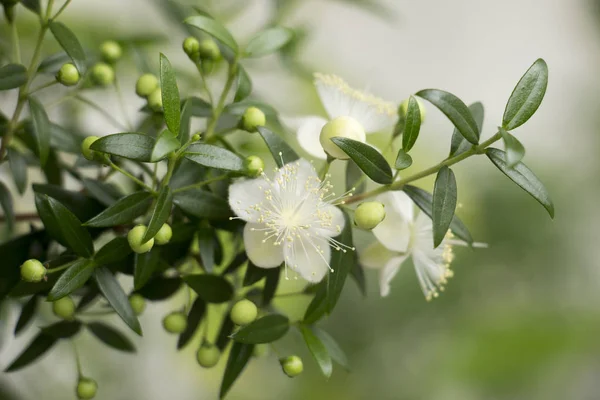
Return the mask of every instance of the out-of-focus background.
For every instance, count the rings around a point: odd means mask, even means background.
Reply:
[[[482,100],[486,111],[484,135],[494,134],[513,86],[534,60],[542,56],[549,64],[550,78],[546,97],[537,114],[515,133],[528,150],[524,162],[540,176],[555,201],[556,217],[553,222],[533,199],[507,180],[485,157],[472,158],[454,168],[459,182],[460,214],[478,241],[489,243],[488,250],[456,250],[455,276],[440,299],[426,303],[410,263],[406,263],[393,282],[391,296],[380,299],[376,276],[367,271],[368,293],[364,299],[353,282],[348,282],[337,310],[322,324],[347,352],[352,369],[349,373],[337,365],[330,381],[324,380],[298,334],[277,345],[281,353],[299,353],[305,360],[305,374],[292,380],[282,374],[274,353],[251,363],[230,393],[228,399],[528,399],[598,399],[600,391],[600,277],[598,240],[600,180],[598,126],[600,122],[600,3],[590,0],[515,0],[493,1],[467,0],[386,0],[374,9],[361,7],[362,1],[303,0],[280,21],[284,25],[306,28],[309,34],[298,58],[308,70],[336,73],[354,85],[397,103],[420,89],[432,87],[451,91],[468,103]],[[192,400],[216,398],[225,360],[212,370],[203,370],[196,364],[193,347],[178,353],[175,349],[176,339],[163,332],[159,320],[182,299],[174,298],[171,304],[151,304],[141,319],[145,334],[143,340],[132,337],[139,349],[135,357],[105,348],[87,336],[79,340],[85,373],[99,381],[98,399]],[[163,51],[179,69],[192,72],[179,44],[185,36],[158,1],[131,0],[75,1],[61,17],[89,46],[120,35],[159,34],[170,39],[151,51]],[[0,374],[0,399],[63,400],[72,396],[76,373],[71,346],[64,342],[34,366],[13,374]],[[323,112],[310,81],[288,71],[275,56],[246,64],[255,83],[255,94],[289,116]],[[446,157],[453,128],[442,114],[427,104],[428,116],[414,153],[416,170]],[[226,24],[241,42],[269,19],[273,0],[244,0],[239,2],[214,0],[212,6],[223,14],[238,12]],[[19,308],[4,309],[0,353],[0,368],[4,368],[37,331],[34,326],[16,340],[10,335]],[[120,72],[130,118],[144,103],[133,94],[136,69],[125,67]],[[116,129],[92,111],[82,120],[88,134],[116,133]],[[96,93],[116,117],[121,115],[112,93]],[[293,312],[305,306],[309,299],[293,299],[277,303]],[[32,38],[35,32],[31,17],[20,25],[23,38]],[[27,200],[16,205],[21,211],[33,207]],[[432,180],[421,184],[431,190]],[[4,107],[12,99],[0,98]],[[190,94],[192,86],[181,89]]]

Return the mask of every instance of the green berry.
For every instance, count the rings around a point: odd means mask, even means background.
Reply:
[[[401,117],[405,117],[408,110],[409,99],[405,99],[407,100],[402,101],[398,109],[398,113]],[[422,124],[425,120],[426,114],[426,109],[423,103],[418,99],[416,99],[419,106],[421,122]]]
[[[146,242],[142,243],[143,236],[145,235],[147,228],[145,225],[137,225],[128,232],[127,238],[130,246],[133,251],[139,254],[145,253],[150,251],[155,243],[153,237]]]
[[[294,377],[300,375],[303,371],[303,363],[301,358],[295,355],[280,359],[280,363],[285,374],[289,377]]]
[[[74,64],[70,63],[65,63],[61,67],[56,76],[58,82],[65,86],[72,86],[77,84],[80,79],[80,75],[77,69]]]
[[[83,155],[86,159],[91,160],[96,159],[96,152],[90,149],[91,145],[97,140],[100,139],[96,136],[87,136],[82,142],[81,146],[81,150]]]
[[[171,240],[172,236],[172,228],[166,223],[162,225],[162,226],[157,233],[154,238],[156,244],[158,245],[162,245],[166,244]]]
[[[248,107],[244,113],[242,119],[242,128],[249,132],[257,132],[257,127],[266,125],[266,119],[265,115],[261,109],[254,107]]]
[[[31,259],[26,261],[21,265],[20,269],[21,277],[24,281],[31,282],[39,282],[43,280],[46,275],[47,270],[41,262],[35,259]]]
[[[145,98],[155,91],[155,90],[159,88],[159,83],[158,79],[155,75],[150,73],[146,73],[139,77],[136,83],[136,94],[141,97]]]
[[[386,214],[384,205],[379,202],[373,201],[371,202],[366,202],[362,203],[356,208],[355,213],[355,223],[359,228],[367,230],[371,230],[384,220]]]
[[[78,382],[76,390],[77,395],[78,399],[85,400],[94,398],[96,394],[97,390],[97,384],[94,380],[89,378],[81,377]]]
[[[141,315],[145,309],[146,305],[146,303],[145,298],[138,294],[133,294],[129,296],[129,302],[131,307],[136,315]]]
[[[196,142],[200,140],[201,138],[201,133],[197,133],[192,136],[192,141]]]
[[[251,177],[257,177],[261,175],[264,170],[265,165],[263,161],[260,157],[256,156],[248,156],[244,161],[244,169],[247,175]]]
[[[218,362],[220,358],[221,353],[218,347],[207,343],[203,343],[199,349],[197,353],[197,360],[200,366],[207,368],[211,368],[215,366]]]
[[[239,300],[232,308],[231,313],[231,319],[235,324],[240,325],[246,325],[252,322],[257,318],[258,314],[258,310],[255,304],[247,299]]]
[[[202,41],[199,45],[199,55],[202,60],[206,60],[217,61],[221,58],[221,53],[219,48],[215,41],[211,39],[207,38]]]
[[[200,55],[200,43],[195,37],[191,36],[186,38],[183,42],[182,46],[184,51],[188,56],[191,60],[196,61],[199,59]]]
[[[114,64],[116,62],[121,58],[123,53],[121,45],[115,41],[105,41],[101,46],[101,53],[102,59],[106,62],[110,64]]]
[[[356,119],[346,116],[341,116],[329,121],[322,129],[319,138],[321,145],[327,154],[337,159],[347,159],[350,157],[334,143],[330,138],[338,137],[347,138],[362,142],[366,142],[366,135],[363,127]]]
[[[101,86],[108,86],[114,83],[115,79],[115,73],[113,67],[110,65],[102,62],[94,65],[91,70],[91,77],[94,83]]]
[[[52,307],[53,313],[58,317],[66,320],[70,320],[74,318],[76,308],[75,304],[71,297],[67,296],[53,302]]]
[[[163,320],[163,326],[166,331],[170,333],[176,334],[180,334],[186,330],[187,326],[187,319],[186,315],[181,312],[172,312],[166,316]]]
[[[160,88],[158,88],[153,91],[147,98],[148,102],[148,106],[155,112],[161,112],[162,110],[163,105],[162,100],[162,93]]]

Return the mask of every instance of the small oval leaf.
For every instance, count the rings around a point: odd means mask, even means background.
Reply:
[[[357,165],[369,178],[378,183],[383,184],[388,184],[392,183],[393,179],[392,171],[390,166],[385,159],[376,149],[369,145],[361,142],[346,138],[334,137],[330,140],[343,150]]]
[[[163,159],[170,153],[178,149],[181,145],[176,135],[169,130],[165,130],[158,136],[151,155],[150,162],[156,162]]]
[[[278,167],[282,167],[286,164],[295,161],[299,159],[299,157],[295,151],[280,137],[265,127],[258,127],[258,131],[262,137],[273,157]]]
[[[38,307],[39,302],[38,300],[38,296],[34,295],[25,303],[22,309],[19,318],[15,327],[14,334],[15,336],[19,334],[28,324],[32,319]]]
[[[455,127],[452,137],[451,142],[450,156],[454,156],[459,155],[472,148],[472,144],[467,141]],[[484,108],[482,102],[475,102],[468,107],[477,125],[479,132],[481,133],[483,127],[484,115]]]
[[[35,361],[47,352],[51,348],[52,348],[58,339],[44,333],[40,332],[32,341],[25,350],[23,350],[20,354],[5,370],[6,373],[13,372],[23,368]]]
[[[302,325],[300,329],[306,344],[318,365],[321,371],[326,378],[330,378],[333,371],[333,366],[332,359],[327,349],[321,340],[314,333],[310,327]]]
[[[100,266],[109,264],[114,263],[123,259],[127,257],[132,251],[129,245],[127,238],[123,236],[124,237],[117,237],[112,240],[106,244],[99,250],[95,254],[93,259],[96,266]]]
[[[251,94],[253,87],[252,82],[248,74],[242,65],[238,65],[238,70],[237,87],[234,99],[234,102],[239,102],[247,98]]]
[[[183,21],[188,25],[201,30],[213,37],[223,44],[231,49],[234,53],[238,53],[238,45],[233,37],[225,27],[215,20],[209,17],[201,15],[190,17]]]
[[[187,317],[187,321],[186,330],[179,336],[177,345],[177,349],[181,349],[186,346],[195,334],[205,314],[207,306],[206,302],[202,298],[198,297],[194,302],[189,312]]]
[[[224,148],[208,144],[198,143],[188,147],[185,154],[186,158],[199,164],[208,167],[237,172],[241,172],[244,170],[243,161],[241,158],[232,152]]]
[[[113,205],[85,223],[86,226],[95,227],[109,227],[129,223],[146,212],[152,201],[152,195],[147,192],[136,192],[119,200]]]
[[[94,273],[95,279],[99,289],[112,307],[121,318],[133,331],[142,336],[142,330],[136,315],[132,309],[127,296],[112,273],[106,267],[101,267],[96,269]]]
[[[180,106],[180,100],[176,77],[170,62],[165,55],[161,53],[160,56],[160,81],[163,109],[163,113],[166,125],[175,137],[179,134],[181,113]]]
[[[439,246],[446,235],[454,217],[457,201],[457,189],[455,176],[451,169],[444,165],[439,171],[436,178],[433,195],[432,219],[433,223],[433,240],[434,248]]]
[[[216,219],[224,219],[234,215],[224,199],[213,194],[205,190],[199,189],[177,192],[174,196],[174,203],[185,212],[191,215],[199,218]]]
[[[205,301],[209,303],[223,303],[229,301],[233,296],[234,290],[231,284],[225,279],[219,276],[213,275],[203,274],[201,275],[188,275],[183,278],[184,282],[193,290]]]
[[[40,164],[44,166],[48,158],[50,149],[50,122],[45,110],[40,102],[38,102],[34,97],[29,97],[29,106],[32,124],[32,130],[35,142],[37,154],[40,160]]]
[[[92,261],[85,259],[79,259],[74,262],[59,278],[52,288],[48,296],[48,301],[55,301],[70,294],[84,285],[88,281],[92,274],[94,269],[94,265]]]
[[[418,137],[420,131],[421,121],[421,114],[420,107],[417,100],[412,96],[410,96],[407,110],[405,118],[404,128],[402,136],[402,147],[405,152],[409,152],[415,144]]]
[[[146,232],[142,240],[144,242],[154,237],[162,227],[164,223],[166,223],[171,213],[173,202],[173,196],[169,186],[165,184],[161,189],[158,194],[150,220],[148,224]]]
[[[118,133],[99,138],[89,147],[93,150],[118,156],[137,161],[146,162],[150,162],[155,145],[155,139],[147,135],[139,133]]]
[[[48,24],[53,35],[60,45],[73,61],[77,69],[82,76],[86,71],[86,58],[85,53],[75,34],[61,22],[52,21]]]
[[[270,343],[279,339],[285,335],[289,329],[289,319],[285,316],[278,314],[271,314],[256,320],[253,322],[243,327],[232,335],[232,338],[237,342],[248,344]]]
[[[19,87],[23,85],[27,82],[28,78],[27,71],[23,65],[19,64],[9,64],[0,68],[0,91],[13,89]]]
[[[99,322],[92,322],[87,324],[87,327],[93,335],[105,344],[115,349],[126,352],[135,352],[136,350],[132,342],[123,334],[114,328],[106,324]]]
[[[219,397],[223,399],[239,376],[241,374],[253,353],[254,346],[252,345],[235,342],[233,345],[229,354],[220,390]]]
[[[394,167],[398,170],[402,170],[407,168],[411,166],[413,161],[411,156],[403,150],[401,148],[398,152],[395,162]]]
[[[252,37],[246,47],[245,52],[245,57],[260,57],[275,52],[287,44],[294,36],[293,30],[282,27],[273,27],[258,33]]]
[[[542,59],[537,59],[521,78],[514,89],[507,103],[503,118],[503,127],[507,130],[512,130],[524,124],[538,109],[544,97],[548,82],[548,68],[546,62]]]
[[[499,128],[499,132],[501,133],[505,146],[506,159],[508,168],[512,168],[525,157],[525,149],[522,143],[514,136],[502,128]]]

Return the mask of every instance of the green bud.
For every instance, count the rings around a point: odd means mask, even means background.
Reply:
[[[172,228],[166,223],[162,225],[162,226],[157,233],[154,238],[156,244],[158,245],[162,245],[166,244],[171,240],[172,234]]]
[[[254,155],[247,157],[244,161],[244,169],[247,175],[251,177],[257,177],[261,175],[264,170],[265,166],[263,160],[259,157]]]
[[[199,55],[202,60],[206,60],[217,61],[221,58],[221,53],[219,48],[215,41],[209,38],[203,40],[199,45]]]
[[[405,99],[407,100],[402,101],[398,109],[398,115],[401,117],[405,117],[408,109],[409,99]],[[422,124],[425,120],[426,114],[426,109],[423,103],[418,99],[416,99],[419,106],[421,122]]]
[[[148,106],[155,112],[162,112],[163,103],[162,102],[162,93],[160,88],[158,88],[153,91],[147,98],[148,102]]]
[[[347,138],[362,142],[366,142],[366,134],[361,124],[354,118],[346,116],[341,116],[330,121],[322,128],[319,139],[324,151],[332,157],[344,160],[350,157],[334,143],[331,140],[331,138],[338,137]]]
[[[67,320],[72,320],[75,314],[76,307],[74,302],[71,297],[67,296],[53,302],[52,307],[53,313],[58,317]]]
[[[151,250],[154,244],[154,238],[150,239],[146,242],[142,243],[143,236],[145,235],[147,228],[145,225],[137,225],[128,232],[127,238],[130,246],[132,250],[136,253],[140,254],[148,252]]]
[[[188,36],[183,42],[182,46],[184,51],[192,61],[197,61],[200,56],[200,44],[198,40],[192,36]]]
[[[197,352],[197,361],[199,365],[205,368],[211,368],[215,366],[218,362],[220,358],[221,353],[218,347],[205,342],[200,347]]]
[[[367,230],[371,230],[374,228],[385,219],[386,214],[384,205],[379,202],[374,201],[370,202],[366,202],[362,203],[356,208],[354,218],[355,223],[359,228]]]
[[[97,153],[94,151],[90,149],[90,147],[95,141],[99,139],[97,136],[88,136],[82,141],[81,148],[82,153],[85,158],[89,160],[92,160],[97,158]]]
[[[163,326],[166,331],[170,333],[176,334],[180,334],[186,330],[187,326],[187,319],[186,315],[181,312],[172,312],[166,316],[163,320]]]
[[[159,83],[158,79],[155,75],[150,73],[146,73],[139,77],[136,83],[136,94],[141,97],[146,98],[157,89],[159,88]]]
[[[292,378],[299,375],[303,372],[303,363],[301,358],[295,355],[280,359],[280,363],[284,372],[287,376]]]
[[[112,66],[108,64],[100,62],[94,65],[91,70],[91,77],[94,83],[101,86],[108,86],[114,83],[115,79],[115,74],[114,70]]]
[[[76,392],[78,399],[85,400],[92,399],[95,397],[97,390],[97,383],[93,379],[89,378],[81,377],[78,382]]]
[[[115,41],[109,40],[111,41],[105,41],[101,46],[101,53],[102,59],[106,62],[110,64],[114,64],[121,58],[123,53],[121,45]]]
[[[136,315],[141,315],[145,309],[146,305],[146,301],[145,301],[144,297],[138,294],[133,294],[129,296],[129,302],[131,307]]]
[[[265,115],[261,109],[254,107],[248,107],[244,113],[242,119],[242,128],[249,132],[257,132],[257,127],[266,125],[266,119]]]
[[[235,324],[240,325],[246,325],[252,322],[257,318],[258,314],[258,310],[255,304],[249,300],[244,299],[239,301],[232,307],[231,312],[231,319]]]
[[[207,59],[203,59],[201,63],[201,70],[204,75],[207,76],[211,74],[214,68],[215,64],[215,62],[211,60]]]
[[[195,134],[192,137],[192,141],[195,142],[199,141],[201,138],[201,134],[200,132]]]
[[[39,282],[43,280],[46,275],[47,270],[41,262],[35,259],[31,259],[24,262],[20,267],[21,278],[25,281],[30,282]]]
[[[65,63],[61,67],[56,76],[58,82],[65,86],[72,86],[77,84],[80,79],[80,75],[77,69],[74,64],[70,63]]]

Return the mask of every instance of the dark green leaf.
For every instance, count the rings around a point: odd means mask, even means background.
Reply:
[[[42,332],[43,333],[56,339],[69,339],[76,335],[80,331],[82,324],[79,320],[72,321],[61,321],[45,327],[41,328]]]
[[[452,135],[451,144],[450,156],[455,156],[463,153],[471,148],[472,144],[467,141],[455,127]],[[475,102],[468,107],[477,125],[478,129],[480,133],[482,132],[484,117],[484,108],[482,102]]]
[[[130,247],[126,237],[116,237],[106,244],[95,254],[94,258],[94,262],[96,266],[100,266],[110,264],[121,260],[127,257],[132,251]]]
[[[123,334],[114,328],[106,324],[99,322],[92,322],[87,324],[87,327],[94,336],[107,345],[115,349],[126,352],[135,352],[136,350],[132,342]]]
[[[353,268],[350,272],[351,276],[355,281],[362,295],[366,296],[367,291],[366,286],[366,279],[365,274],[363,268],[358,261],[356,254],[355,255],[355,260]]]
[[[418,102],[415,97],[411,95],[409,99],[408,106],[406,114],[405,119],[404,129],[402,139],[402,149],[407,153],[410,151],[416,142],[420,131],[421,121],[421,113],[420,108]]]
[[[150,136],[139,133],[118,133],[99,138],[89,147],[93,150],[118,156],[137,161],[146,162],[150,162],[155,144],[155,140]]]
[[[27,188],[27,162],[25,157],[19,150],[9,147],[8,152],[10,167],[15,184],[20,194],[23,194]]]
[[[73,61],[79,72],[83,75],[86,71],[86,58],[85,53],[81,45],[72,31],[60,22],[52,21],[49,24],[50,29],[55,38]]]
[[[365,191],[366,185],[366,181],[363,176],[363,173],[353,160],[348,160],[346,167],[346,191],[351,191],[355,194],[359,194]]]
[[[48,301],[55,301],[70,294],[84,285],[88,281],[94,270],[94,264],[92,261],[84,259],[80,259],[76,261],[62,274],[53,287],[48,296]]]
[[[507,165],[510,168],[514,167],[517,163],[521,161],[525,155],[525,149],[521,142],[514,136],[512,135],[503,128],[499,128],[499,132],[501,133],[505,146],[505,150]]]
[[[310,327],[301,324],[300,328],[305,342],[323,374],[326,378],[330,377],[333,371],[333,366],[332,359],[327,349],[320,339],[314,333]]]
[[[346,355],[336,341],[326,332],[322,330],[315,327],[311,327],[313,332],[320,340],[327,350],[332,359],[349,371],[349,363]]]
[[[433,223],[433,235],[434,247],[438,247],[446,235],[454,217],[457,201],[457,189],[455,176],[451,169],[444,165],[439,171],[436,178],[433,195],[432,219]]]
[[[212,116],[213,112],[211,104],[204,100],[200,98],[196,97],[191,97],[187,100],[190,104],[191,115],[197,117],[203,118]]]
[[[413,161],[411,156],[403,150],[401,148],[398,152],[395,163],[394,167],[398,170],[402,170],[407,168],[411,166]]]
[[[83,185],[89,194],[101,203],[107,206],[112,206],[117,200],[123,196],[117,188],[112,184],[93,179],[83,178],[81,181]]]
[[[502,126],[507,130],[512,130],[524,124],[538,109],[544,97],[548,82],[548,68],[546,62],[542,59],[537,59],[521,78],[514,89],[507,103],[504,114]]]
[[[479,140],[479,130],[475,121],[467,106],[457,97],[451,93],[435,89],[426,89],[415,94],[430,102],[446,115],[466,140],[473,144],[477,144]]]
[[[22,65],[18,64],[8,64],[0,68],[0,91],[12,89],[17,88],[23,85],[27,82],[28,78],[27,72],[26,68]]]
[[[487,148],[486,154],[496,167],[514,182],[528,193],[541,204],[542,204],[552,218],[554,218],[554,206],[546,189],[537,177],[526,165],[520,162],[513,166],[515,167],[509,168],[506,159],[506,154],[501,150],[493,148]]]
[[[14,331],[15,336],[19,334],[28,324],[31,320],[35,313],[39,304],[38,297],[34,295],[25,304],[22,309]]]
[[[207,169],[198,164],[184,158],[181,158],[178,166],[177,166],[170,182],[170,187],[174,190],[197,183],[201,181],[205,180]]]
[[[343,150],[357,165],[369,178],[378,183],[383,184],[389,184],[393,182],[393,177],[391,168],[383,156],[376,149],[369,145],[361,142],[346,138],[338,137],[334,137],[330,140]]]
[[[116,278],[112,275],[110,271],[104,267],[100,267],[95,270],[94,275],[99,288],[102,293],[109,303],[125,323],[135,332],[141,336],[142,334],[142,330],[137,317],[131,307],[127,296],[119,284]]]
[[[9,190],[4,183],[0,182],[0,204],[4,212],[5,221],[7,225],[7,229],[9,233],[12,233],[14,226],[15,222],[15,218],[13,206],[13,201],[12,196]]]
[[[201,30],[210,35],[226,46],[230,48],[234,53],[238,53],[238,46],[235,40],[226,28],[212,18],[206,16],[197,15],[188,18],[184,21],[186,24]]]
[[[157,139],[153,149],[150,161],[152,162],[156,162],[163,159],[169,155],[169,153],[173,152],[178,149],[181,145],[176,135],[169,130],[163,130]]]
[[[79,192],[65,190],[59,186],[46,184],[33,184],[32,186],[35,193],[47,195],[55,199],[68,208],[79,220],[86,220],[97,214],[105,208],[99,202],[94,199]]]
[[[181,113],[179,137],[179,141],[182,143],[186,143],[190,138],[191,120],[193,113],[193,108],[192,97],[183,102]]]
[[[352,233],[352,224],[347,215],[344,213],[345,223],[343,231],[336,239],[340,245],[340,250],[333,249],[333,253],[331,257],[330,266],[334,271],[329,274],[326,282],[328,287],[327,294],[327,310],[330,314],[335,307],[343,289],[347,276],[353,268],[355,260]]]
[[[160,56],[160,77],[162,100],[165,123],[174,136],[175,137],[179,134],[181,113],[180,112],[180,101],[176,78],[175,74],[169,61],[165,55],[161,53]]]
[[[170,215],[173,202],[173,196],[169,186],[165,184],[161,189],[158,194],[151,217],[150,221],[148,224],[147,230],[142,240],[144,242],[153,238],[167,221]]]
[[[194,302],[188,314],[187,318],[187,322],[186,329],[179,337],[177,345],[177,349],[181,349],[186,346],[193,337],[197,330],[205,314],[207,306],[206,302],[198,296]]]
[[[135,292],[140,294],[145,298],[149,300],[156,301],[164,300],[170,297],[178,291],[181,286],[182,282],[181,278],[167,278],[159,277],[151,280],[140,289]]]
[[[202,268],[207,272],[211,273],[214,267],[215,261],[215,253],[214,230],[207,228],[202,228],[198,230],[197,235],[201,264]]]
[[[267,276],[269,269],[261,268],[257,267],[251,262],[249,262],[246,271],[243,282],[243,286],[249,286],[254,284],[258,282],[262,279]]]
[[[281,268],[272,268],[267,270],[267,273],[265,283],[262,294],[262,305],[265,307],[269,305],[274,297],[279,283],[280,274],[281,272]]]
[[[235,256],[235,257],[227,267],[222,273],[222,275],[230,274],[238,270],[248,259],[245,251],[242,251]]]
[[[225,107],[224,112],[225,113],[233,116],[240,117],[245,113],[246,109],[250,107],[254,107],[258,108],[265,113],[268,120],[270,116],[271,117],[276,117],[278,114],[277,110],[272,106],[266,103],[259,101],[246,99],[246,100],[230,104]]]
[[[231,336],[235,341],[248,344],[270,343],[279,339],[285,335],[289,329],[289,319],[285,316],[278,314],[271,314],[258,319],[251,323],[242,327]]]
[[[230,340],[230,336],[234,329],[234,323],[232,322],[230,313],[228,312],[224,317],[218,334],[216,342],[216,346],[222,351],[225,349]]]
[[[231,349],[222,381],[219,395],[222,400],[225,397],[233,384],[242,372],[253,353],[254,345],[250,345],[241,343],[234,343]]]
[[[237,88],[235,93],[234,102],[239,102],[247,98],[251,94],[253,87],[252,82],[248,74],[244,68],[240,65],[238,65],[238,69]]]
[[[71,61],[70,57],[64,51],[60,51],[50,55],[43,59],[37,69],[38,73],[45,73],[49,74],[54,75],[58,72],[62,65]]]
[[[41,166],[44,166],[48,158],[50,147],[50,122],[46,113],[42,105],[34,97],[29,97],[29,106],[31,117],[32,127],[36,148],[36,152],[39,157]]]
[[[48,183],[56,185],[61,186],[63,181],[62,176],[62,167],[59,159],[56,152],[52,149],[50,149],[47,161],[42,169]]]
[[[51,147],[57,150],[79,155],[81,151],[81,144],[84,138],[81,134],[65,128],[51,122],[50,127],[50,143]]]
[[[35,361],[49,350],[57,341],[57,339],[42,332],[40,332],[32,341],[28,346],[5,370],[6,373],[13,372],[25,367]]]
[[[272,27],[258,33],[252,37],[246,47],[245,52],[245,57],[260,57],[275,52],[284,46],[294,37],[294,33],[291,29],[280,27]]]
[[[312,300],[305,312],[303,319],[304,323],[308,324],[312,324],[316,322],[323,316],[327,313],[328,302],[327,295],[327,282],[322,280],[321,284],[317,285],[318,288],[314,298]]]
[[[160,249],[155,248],[148,252],[135,255],[134,272],[134,290],[140,290],[151,278],[158,269],[160,258]]]
[[[299,157],[295,151],[290,147],[287,144],[283,139],[265,127],[258,127],[258,131],[264,140],[276,163],[279,168],[286,164],[297,160]]]
[[[188,147],[185,154],[186,158],[199,164],[208,167],[237,172],[241,172],[244,170],[243,161],[241,158],[232,152],[221,147],[202,143],[196,143]]]
[[[191,215],[199,218],[216,219],[223,219],[232,216],[232,212],[229,207],[226,200],[202,189],[197,189],[193,190],[187,190],[183,192],[179,192],[174,195],[174,203],[185,212]]]
[[[41,13],[41,9],[40,0],[20,0],[21,4],[30,10],[39,15]]]
[[[152,201],[152,195],[147,192],[136,192],[119,200],[113,205],[85,223],[86,226],[95,227],[111,227],[117,225],[125,224],[129,223],[146,212]]]
[[[201,275],[188,275],[183,278],[184,282],[192,289],[205,301],[209,303],[223,303],[229,301],[233,296],[234,290],[231,284],[225,279],[219,276],[213,275],[203,274]]]

